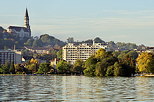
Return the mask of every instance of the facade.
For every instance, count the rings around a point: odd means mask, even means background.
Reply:
[[[24,48],[34,53],[43,54],[49,54],[51,49],[52,48],[36,48],[32,47],[34,48],[26,47]]]
[[[50,65],[54,68],[56,68],[56,66],[59,61],[56,57],[55,59],[50,61]]]
[[[21,54],[21,52],[19,51],[5,50],[0,50],[0,64],[3,64],[10,63],[14,62],[14,64],[20,64],[22,59]]]
[[[28,10],[26,8],[26,11],[24,19],[24,27],[13,26],[9,26],[7,30],[7,32],[15,35],[20,37],[21,38],[27,37],[31,37],[31,31],[30,27],[29,20]]]
[[[81,60],[85,61],[91,56],[95,54],[98,49],[103,48],[103,49],[107,49],[107,46],[100,43],[95,43],[91,45],[89,44],[84,43],[82,44],[76,45],[72,43],[69,43],[63,47],[63,60],[64,60],[71,63],[72,64],[78,59],[83,59]]]

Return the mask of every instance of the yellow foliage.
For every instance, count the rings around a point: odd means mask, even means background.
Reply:
[[[33,58],[30,60],[31,65],[32,64],[38,64],[38,60]]]
[[[151,63],[153,55],[150,53],[145,52],[141,53],[138,57],[136,61],[137,61],[137,66],[139,71],[142,72],[148,72],[150,65],[149,64]]]
[[[106,56],[106,52],[105,49],[102,48],[100,49],[96,52],[95,57],[100,59],[105,57]]]

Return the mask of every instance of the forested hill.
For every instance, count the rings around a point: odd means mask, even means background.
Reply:
[[[41,35],[38,39],[37,37],[29,39],[24,43],[25,46],[38,47],[51,46],[53,47],[57,45],[61,47],[65,45],[65,42],[62,41],[54,37],[47,34],[45,34]]]
[[[50,46],[52,47],[57,46],[61,47],[65,45],[65,42],[62,41],[54,37],[49,35],[50,34],[44,34],[39,37],[23,38],[22,39],[19,37],[12,34],[7,33],[6,30],[1,27],[0,28],[0,49],[13,49],[15,45],[17,49],[21,49],[25,47],[23,46],[34,47],[41,47]]]
[[[65,45],[67,43],[65,42],[60,40],[48,34],[43,34],[39,37],[24,38],[22,39],[17,36],[13,35],[14,34],[7,33],[7,31],[1,27],[0,28],[0,49],[13,49],[15,45],[17,49],[21,49],[25,47],[23,46],[32,47],[36,47],[34,48],[41,47],[46,47],[46,46],[50,47],[54,47],[56,46],[61,47]],[[119,42],[115,43],[114,41],[106,42],[101,39],[102,38],[96,37],[94,40],[95,43],[101,43],[108,46],[108,48],[110,51],[121,50],[119,51],[128,50],[132,50],[136,49],[141,50],[146,49],[146,46],[142,45],[139,45],[139,46],[133,43],[127,43]],[[79,42],[78,41],[74,41],[74,37],[73,39],[72,37],[67,39],[67,42],[80,44],[81,43],[91,43],[92,45],[93,41],[92,39],[91,39]]]

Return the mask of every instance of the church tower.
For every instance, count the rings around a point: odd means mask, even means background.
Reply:
[[[26,11],[24,19],[24,27],[27,28],[30,34],[29,36],[31,36],[31,31],[29,21],[29,17],[27,8],[26,7]]]

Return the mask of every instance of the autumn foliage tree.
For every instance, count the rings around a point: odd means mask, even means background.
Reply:
[[[139,72],[146,73],[154,73],[154,54],[146,52],[142,52],[144,53],[141,53],[139,57],[138,57],[136,61],[137,61],[137,67]]]

